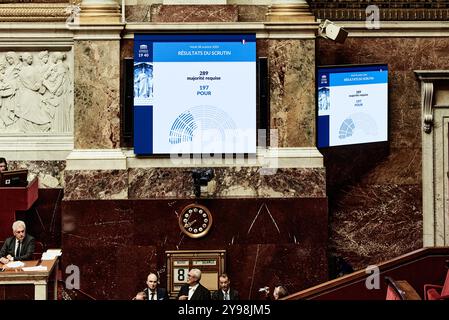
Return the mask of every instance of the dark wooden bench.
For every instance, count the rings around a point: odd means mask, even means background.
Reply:
[[[387,300],[422,300],[421,298],[414,288],[405,280],[395,280],[390,277],[385,277],[387,284]]]

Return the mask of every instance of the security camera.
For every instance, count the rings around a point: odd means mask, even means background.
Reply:
[[[214,174],[213,169],[194,169],[192,172],[192,176],[195,184],[199,184],[201,186],[207,186],[208,182],[212,180],[214,176]]]
[[[201,193],[201,187],[203,186],[207,186],[209,181],[211,181],[214,177],[214,173],[213,169],[209,168],[210,169],[194,169],[192,172],[192,176],[194,184],[194,192],[196,197],[200,197]]]
[[[348,36],[348,32],[341,27],[340,27],[336,25],[332,22],[326,19],[324,22],[319,25],[319,27],[318,31],[319,35],[327,39],[330,39],[339,43],[343,43],[347,37]]]

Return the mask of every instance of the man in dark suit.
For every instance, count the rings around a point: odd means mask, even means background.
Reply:
[[[154,273],[150,273],[147,278],[147,288],[143,290],[143,292],[138,293],[134,299],[135,300],[168,300],[169,298],[167,290],[164,288],[158,287],[158,276]]]
[[[188,273],[187,284],[183,285],[180,290],[178,294],[178,300],[210,300],[211,298],[210,291],[206,288],[200,284],[201,276],[201,271],[198,269],[191,269]]]
[[[219,282],[220,290],[214,292],[212,296],[212,300],[239,300],[239,295],[238,291],[230,287],[230,282],[229,278],[227,274],[224,273],[219,276]]]
[[[11,261],[32,260],[35,247],[35,239],[30,235],[26,233],[26,227],[23,221],[18,220],[14,222],[12,227],[14,236],[6,239],[3,246],[0,251],[0,262],[5,264]]]

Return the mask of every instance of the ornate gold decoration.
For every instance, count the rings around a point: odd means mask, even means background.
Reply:
[[[69,3],[21,3],[17,4],[0,4],[0,22],[65,22],[69,15],[67,11]]]
[[[272,22],[314,22],[315,18],[310,9],[307,3],[302,4],[297,4],[293,5],[289,4],[275,4],[270,6],[267,15],[267,21]]]
[[[186,206],[182,209],[180,214],[178,218],[180,227],[182,232],[188,236],[192,238],[199,238],[205,236],[209,231],[212,225],[213,219],[212,215],[208,208],[202,205],[194,203]]]
[[[121,23],[120,5],[119,5],[113,1],[107,1],[104,3],[100,3],[103,1],[95,1],[92,3],[84,3],[81,0],[81,11],[75,20],[75,24],[116,24]]]

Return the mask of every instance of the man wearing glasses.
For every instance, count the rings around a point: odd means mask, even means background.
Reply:
[[[13,223],[12,227],[14,236],[7,238],[2,247],[0,251],[0,262],[3,264],[13,261],[32,260],[35,247],[35,239],[30,235],[26,234],[26,227],[23,221],[18,220]]]

